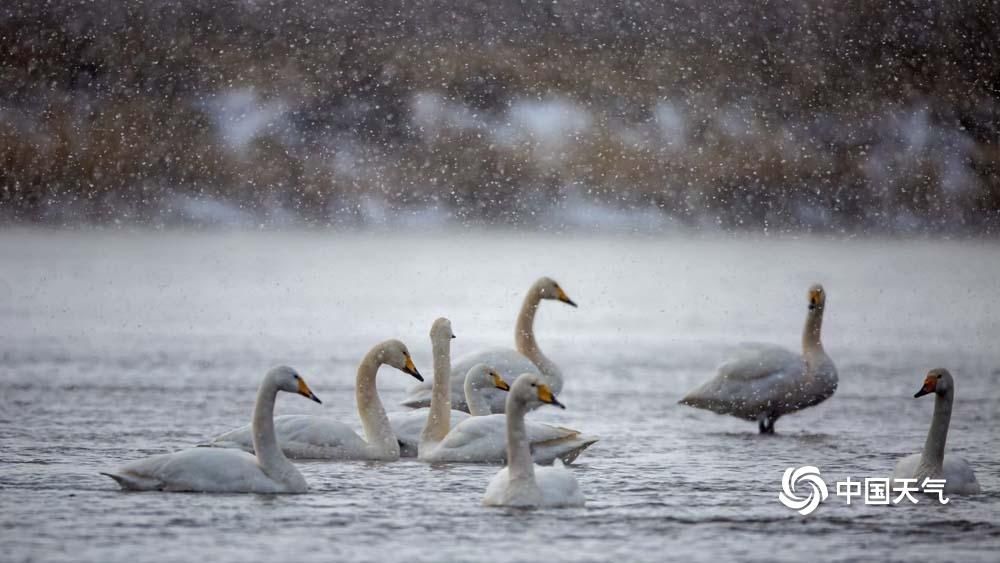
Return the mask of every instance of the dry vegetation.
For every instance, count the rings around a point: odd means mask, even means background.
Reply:
[[[366,200],[400,210],[437,207],[459,220],[530,225],[541,207],[571,197],[631,209],[655,209],[683,224],[744,228],[995,233],[1000,227],[1000,10],[996,2],[722,2],[605,3],[586,0],[539,5],[511,0],[462,6],[428,0],[359,6],[352,2],[274,0],[76,1],[36,2],[25,0],[0,7],[0,215],[10,220],[160,223],[184,218],[174,209],[180,198],[222,200],[263,217],[279,208],[316,225],[363,219]],[[502,137],[521,104],[557,100],[590,119],[554,148],[537,136]],[[239,90],[252,92],[256,106],[280,106],[279,116],[244,143],[228,142],[221,133],[218,105]],[[423,95],[465,121],[440,117],[430,132],[414,115],[415,99]],[[680,126],[657,112],[672,110]]]

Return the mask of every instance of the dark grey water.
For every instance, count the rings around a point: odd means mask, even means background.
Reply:
[[[997,426],[1000,406],[1000,246],[986,243],[741,239],[599,238],[570,235],[473,234],[427,235],[97,233],[0,230],[0,506],[0,539],[6,561],[260,560],[329,561],[637,561],[733,559],[779,561],[827,559],[995,561],[1000,544],[1000,463]],[[566,411],[542,410],[535,416],[602,436],[573,466],[588,501],[587,508],[526,512],[482,508],[478,503],[495,466],[430,467],[410,460],[389,464],[302,463],[313,492],[303,496],[124,493],[97,472],[147,455],[184,448],[248,421],[257,382],[267,367],[286,362],[303,372],[325,405],[283,395],[278,412],[324,414],[356,422],[352,391],[355,364],[371,344],[394,336],[409,344],[421,369],[430,374],[428,328],[435,316],[449,316],[454,324],[456,355],[486,345],[510,343],[514,316],[526,287],[542,273],[558,279],[581,308],[545,303],[535,324],[542,347],[564,367]],[[824,340],[842,375],[838,394],[817,408],[779,420],[777,436],[758,437],[755,425],[675,405],[681,394],[704,379],[737,343],[750,340],[796,346],[804,316],[806,287],[821,280],[829,292]],[[911,398],[928,367],[949,366],[957,378],[958,396],[947,447],[974,464],[985,495],[953,499],[949,505],[849,506],[834,495],[805,518],[777,503],[781,474],[787,466],[817,465],[827,480],[888,476],[897,459],[922,447],[933,402]],[[385,369],[379,386],[389,406],[402,399],[409,377]]]

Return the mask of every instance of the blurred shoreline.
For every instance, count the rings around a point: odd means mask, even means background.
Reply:
[[[805,2],[772,4],[675,0],[647,5],[598,2],[530,4],[511,0],[461,6],[434,0],[365,3],[309,0],[56,1],[11,3],[0,9],[0,222],[52,225],[115,224],[240,228],[297,226],[442,228],[454,224],[566,230],[794,232],[992,236],[1000,232],[1000,18],[992,2]]]

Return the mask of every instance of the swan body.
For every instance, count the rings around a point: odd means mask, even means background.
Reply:
[[[954,379],[947,370],[940,368],[929,372],[920,391],[916,392],[915,397],[933,393],[936,397],[931,426],[922,452],[905,457],[898,462],[893,473],[893,479],[916,479],[916,485],[921,486],[925,478],[938,479],[945,479],[944,493],[956,495],[971,495],[980,493],[981,489],[971,465],[964,459],[953,455],[945,455],[945,446],[955,392]]]
[[[542,353],[535,339],[533,325],[535,314],[542,300],[557,300],[572,306],[577,307],[557,282],[546,276],[536,281],[527,292],[517,319],[515,330],[515,349],[495,348],[463,356],[456,361],[451,372],[451,397],[453,409],[468,411],[462,392],[464,379],[469,370],[477,364],[485,364],[494,368],[509,384],[516,374],[535,373],[541,375],[549,386],[557,393],[561,392],[563,385],[563,377],[559,367]],[[411,408],[429,407],[432,391],[432,385],[425,383],[412,386],[407,397],[401,404]],[[486,392],[491,411],[495,413],[505,412],[506,396],[497,390]]]
[[[300,415],[288,415],[275,417],[275,427],[279,443],[285,455],[294,459],[365,460],[378,461],[394,461],[400,458],[400,447],[377,392],[375,381],[379,367],[384,364],[392,366],[418,379],[423,380],[415,367],[406,346],[397,340],[388,340],[373,347],[360,363],[357,373],[356,390],[357,407],[364,431],[365,437],[361,437],[348,425],[327,417]],[[232,448],[253,451],[253,434],[250,427],[243,427],[218,436],[208,445],[213,447]]]
[[[442,318],[436,320],[431,330],[434,367],[434,383],[432,401],[418,444],[418,459],[432,463],[501,463],[506,460],[507,452],[505,440],[507,424],[505,414],[490,414],[470,417],[452,426],[450,420],[451,412],[450,389],[450,341],[453,336],[450,321]],[[535,461],[547,464],[558,458],[570,463],[585,449],[595,442],[595,438],[584,436],[578,431],[551,425],[534,423],[526,426],[525,435]],[[469,372],[474,378],[477,371],[484,371],[492,377],[491,385],[500,391],[510,388],[496,372],[481,364]],[[480,409],[484,406],[473,404]],[[468,398],[475,401],[474,395]]]
[[[506,389],[506,384],[494,370],[485,364],[477,364],[470,369],[465,377],[464,392],[469,409],[469,413],[452,409],[449,416],[452,428],[457,424],[472,416],[485,416],[491,414],[490,407],[487,399],[484,395],[487,389],[495,389],[499,382]],[[426,424],[430,409],[424,408],[407,411],[388,413],[390,423],[400,445],[400,457],[416,457],[421,434]]]
[[[236,450],[198,448],[154,456],[128,464],[113,473],[103,473],[116,481],[123,489],[136,490],[243,493],[302,493],[308,490],[307,481],[282,453],[277,444],[272,416],[276,396],[279,391],[294,392],[320,402],[297,373],[290,368],[282,366],[271,370],[265,377],[259,389],[253,417],[253,438],[255,455]]]
[[[482,503],[488,506],[505,506],[526,508],[541,507],[580,507],[586,504],[574,475],[558,461],[548,468],[534,465],[524,423],[525,414],[543,404],[552,404],[565,408],[539,376],[532,374],[523,374],[515,381],[510,391],[506,410],[507,430],[508,465],[495,474],[488,485]]]
[[[825,293],[821,285],[813,285],[809,291],[809,308],[803,333],[801,356],[772,345],[747,345],[736,358],[721,365],[715,377],[689,393],[678,402],[687,405],[758,422],[761,433],[773,433],[775,421],[780,417],[820,403],[834,394],[839,383],[836,367],[823,348],[820,337],[825,301]]]

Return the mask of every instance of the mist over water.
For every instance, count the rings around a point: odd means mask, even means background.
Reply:
[[[0,416],[0,519],[5,555],[9,561],[256,560],[351,561],[661,561],[665,555],[696,561],[726,559],[796,561],[822,554],[827,559],[992,561],[1000,545],[1000,462],[995,455],[1000,408],[1000,301],[994,299],[1000,274],[1000,250],[992,243],[804,238],[588,236],[469,230],[432,233],[53,231],[0,231],[0,379],[4,387]],[[540,408],[530,418],[576,428],[602,437],[571,466],[589,503],[582,509],[526,511],[487,509],[478,504],[496,466],[309,462],[299,464],[313,491],[301,496],[123,493],[99,472],[145,456],[187,448],[249,421],[256,387],[267,368],[283,362],[298,368],[325,404],[282,395],[276,412],[328,415],[357,426],[353,389],[355,366],[369,346],[389,337],[404,340],[424,374],[431,370],[428,330],[434,318],[447,315],[454,325],[454,354],[512,342],[514,318],[526,288],[539,274],[555,277],[580,307],[544,302],[535,321],[539,344],[565,371],[564,410]],[[838,393],[817,407],[778,420],[776,436],[759,436],[754,424],[676,405],[683,393],[706,379],[739,343],[752,340],[797,347],[806,310],[806,288],[819,280],[828,292],[823,343],[841,372]],[[957,395],[947,450],[971,461],[985,494],[953,498],[949,505],[848,506],[835,494],[806,518],[777,503],[784,468],[815,464],[828,482],[889,475],[898,459],[923,447],[933,401],[911,398],[929,367],[947,366],[956,377]],[[377,382],[385,403],[392,411],[412,379],[387,368]]]

